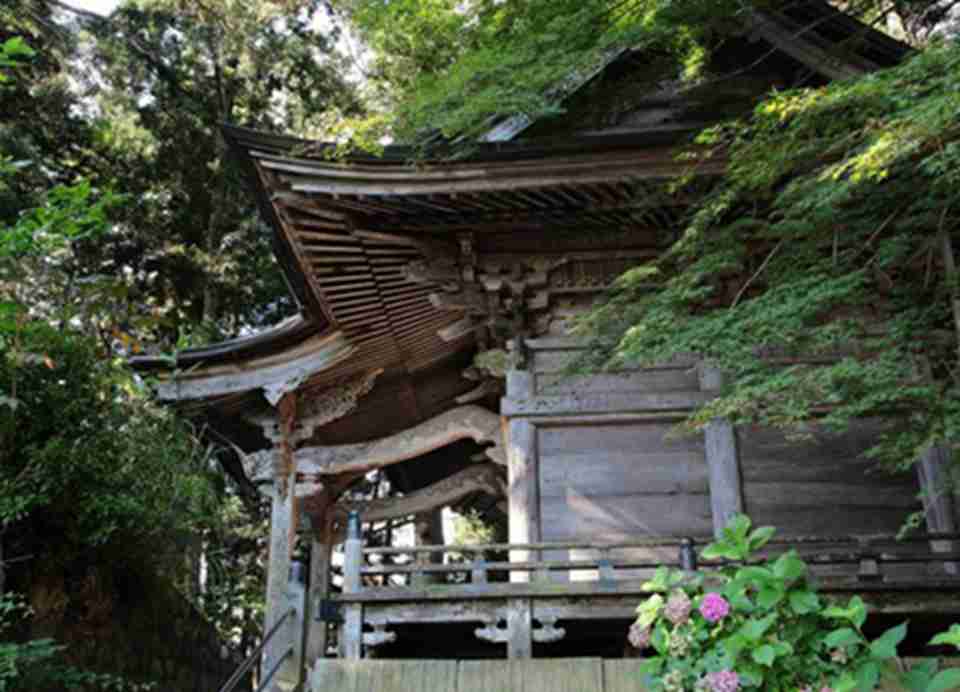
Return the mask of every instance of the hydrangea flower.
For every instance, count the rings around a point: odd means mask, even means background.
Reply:
[[[628,634],[628,640],[632,646],[638,649],[644,649],[649,646],[651,633],[649,628],[640,627],[639,623],[633,623],[630,628]]]
[[[717,593],[712,592],[705,595],[698,610],[708,622],[714,623],[718,622],[728,615],[730,610],[730,605],[724,597]]]
[[[676,590],[670,596],[664,608],[663,614],[672,624],[677,625],[684,624],[688,620],[692,605],[691,601],[685,592],[681,590]]]
[[[675,631],[670,637],[668,644],[669,653],[671,657],[681,658],[686,656],[690,653],[690,649],[692,644],[692,639],[682,635]]]
[[[739,675],[734,671],[718,671],[720,672],[709,673],[704,677],[709,685],[709,689],[713,692],[737,692],[740,686]]]

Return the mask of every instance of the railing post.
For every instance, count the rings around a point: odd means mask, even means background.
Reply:
[[[685,572],[695,572],[697,569],[697,557],[694,540],[688,537],[681,540],[679,558],[681,569]]]
[[[344,571],[343,594],[356,594],[362,590],[361,573],[363,562],[363,540],[359,512],[351,511],[348,516],[346,540],[344,546]],[[362,659],[362,603],[349,603],[344,606],[344,620],[340,630],[340,656],[346,659]]]

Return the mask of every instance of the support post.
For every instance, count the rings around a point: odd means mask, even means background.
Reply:
[[[518,598],[508,600],[507,621],[507,630],[508,634],[507,649],[508,659],[527,659],[532,658],[532,621],[531,604],[529,599]]]
[[[291,545],[289,537],[291,528],[293,507],[293,478],[288,481],[287,492],[281,494],[280,483],[274,483],[271,492],[271,516],[267,582],[266,611],[264,631],[270,631],[276,623],[290,609],[289,582],[291,563]],[[296,618],[290,618],[268,644],[263,653],[262,670],[272,670],[285,655],[292,642],[299,639]],[[281,689],[275,685],[270,689]]]
[[[741,477],[735,429],[729,421],[723,418],[715,418],[708,423],[704,431],[705,455],[708,468],[712,518],[715,537],[719,537],[722,531],[734,516],[744,512]],[[702,362],[698,368],[701,391],[714,392],[721,390],[723,382],[722,373],[714,367]]]
[[[530,421],[523,419],[510,420],[508,427],[508,485],[509,513],[509,542],[522,544],[540,542],[540,526],[536,455],[536,429]],[[510,553],[510,561],[528,561],[539,559],[535,551],[515,550]],[[531,579],[529,573],[511,573],[510,578],[511,582],[527,582]]]
[[[330,586],[331,528],[329,521],[323,517],[323,524],[314,536],[311,546],[309,589],[309,603],[306,641],[304,649],[307,667],[312,668],[316,661],[325,657],[327,646],[328,622],[319,619],[322,603],[329,598]]]
[[[916,465],[928,531],[932,533],[956,533],[957,525],[952,491],[950,469],[950,451],[942,445],[935,445],[925,451]],[[953,552],[957,546],[957,541],[942,540],[929,542],[932,552]],[[950,575],[960,574],[960,565],[955,562],[948,562],[943,565],[945,570]]]
[[[361,570],[363,562],[363,543],[360,518],[358,512],[351,512],[348,518],[347,535],[344,546],[344,565],[343,594],[353,594],[361,591]],[[344,607],[344,619],[340,631],[340,656],[345,659],[362,659],[362,605],[350,603]]]
[[[443,532],[442,509],[436,509],[416,515],[414,524],[415,546],[446,545]],[[418,586],[442,582],[443,574],[416,573],[411,580],[412,584]],[[433,553],[418,553],[415,558],[418,564],[428,565],[442,563],[444,554],[437,552]]]

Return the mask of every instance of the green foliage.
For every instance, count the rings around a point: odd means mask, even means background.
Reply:
[[[960,78],[960,45],[946,42],[917,54],[901,66],[823,88],[775,93],[759,105],[748,120],[714,128],[701,136],[691,162],[726,156],[729,170],[695,208],[682,235],[658,261],[622,275],[612,296],[580,324],[594,339],[587,367],[616,368],[665,360],[677,354],[697,353],[727,374],[727,388],[689,421],[697,427],[717,415],[736,421],[798,429],[816,417],[826,427],[842,432],[854,418],[880,415],[891,421],[889,432],[870,453],[891,468],[905,468],[929,445],[956,438],[960,423],[956,381],[958,336],[950,316],[958,285],[951,272],[952,240],[960,214],[956,173],[960,168],[957,119]]]
[[[774,536],[770,527],[752,529],[750,520],[742,515],[733,519],[719,540],[703,550],[704,558],[722,558],[735,563],[707,573],[690,574],[661,567],[643,589],[654,594],[639,605],[629,639],[641,648],[653,647],[654,653],[643,665],[645,684],[650,690],[719,689],[737,689],[757,689],[771,692],[819,689],[868,692],[877,689],[882,680],[897,680],[911,690],[930,692],[949,689],[959,680],[956,669],[937,671],[936,661],[919,665],[902,674],[896,650],[907,634],[906,622],[891,628],[872,641],[862,634],[868,611],[860,596],[853,596],[846,605],[829,605],[820,599],[808,577],[806,564],[793,550],[762,562],[756,552]],[[960,645],[957,625],[931,642]]]
[[[0,422],[4,441],[4,461],[0,475],[0,521],[5,526],[44,517],[79,547],[104,543],[118,533],[145,538],[172,537],[191,528],[208,514],[213,504],[213,486],[202,451],[191,432],[169,412],[151,405],[120,362],[100,359],[97,344],[86,337],[53,329],[42,323],[29,322],[20,329],[21,350],[7,350],[0,364],[0,390],[13,393],[17,406],[6,409]],[[72,509],[67,516],[59,509],[67,505]]]
[[[622,48],[639,46],[678,51],[690,77],[696,73],[704,37],[710,26],[724,17],[735,17],[742,8],[736,2],[686,2],[680,12],[674,5],[656,0],[536,0],[515,2],[432,0],[426,3],[416,0],[383,3],[376,0],[343,0],[335,4],[347,11],[355,28],[375,53],[372,78],[382,80],[395,98],[387,123],[394,137],[416,144],[428,143],[438,132],[447,137],[475,138],[499,118],[521,114],[532,119],[559,112],[561,100],[579,79],[597,69]]]
[[[39,689],[48,689],[52,687],[70,692],[84,690],[102,690],[108,692],[147,692],[155,687],[148,684],[136,684],[114,675],[92,673],[64,664],[58,660],[63,647],[46,638],[21,642],[0,640],[0,692],[29,692]],[[9,594],[0,593],[0,638],[5,638],[10,630],[21,620],[30,616],[31,612],[21,599]]]
[[[22,37],[16,36],[8,39],[0,44],[0,85],[13,79],[6,73],[23,65],[21,60],[31,57],[36,54],[26,43]]]
[[[640,49],[657,58],[668,56],[674,65],[656,79],[690,85],[703,78],[711,50],[746,23],[751,12],[780,4],[774,0],[733,1],[603,0],[337,0],[332,4],[345,14],[373,57],[363,62],[375,112],[375,127],[402,141],[418,145],[429,144],[439,134],[462,143],[470,142],[504,117],[521,116],[533,120],[560,113],[571,89],[623,49]],[[857,0],[843,4],[847,12],[872,19],[893,13],[908,21],[921,17],[936,3],[927,0],[899,3],[893,8],[879,0]],[[373,139],[367,131],[355,143],[363,147]]]

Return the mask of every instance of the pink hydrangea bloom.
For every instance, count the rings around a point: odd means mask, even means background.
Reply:
[[[632,646],[638,649],[646,649],[649,645],[651,633],[649,628],[640,627],[639,623],[633,623],[629,629],[628,640]]]
[[[728,615],[730,610],[730,606],[726,599],[719,594],[711,592],[705,595],[699,608],[700,612],[707,621],[713,623],[718,622]]]
[[[739,677],[735,671],[721,671],[710,673],[705,676],[712,692],[737,692],[740,686]]]

